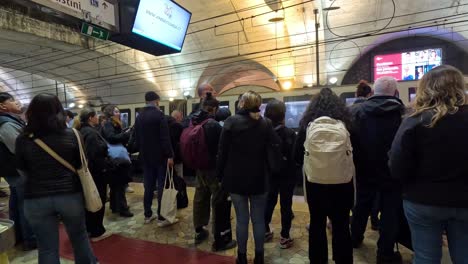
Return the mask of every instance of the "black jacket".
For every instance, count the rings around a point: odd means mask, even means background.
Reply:
[[[267,147],[273,139],[273,128],[270,122],[262,118],[259,120],[252,119],[249,114],[241,110],[235,115],[230,117],[225,121],[221,135],[218,154],[217,173],[218,177],[222,178],[222,185],[225,190],[231,193],[243,195],[255,195],[267,193],[270,172],[267,167]]]
[[[168,158],[173,158],[174,154],[173,153],[169,132],[168,123],[163,113],[158,108],[151,106],[147,106],[142,109],[141,112],[136,120],[135,129],[136,140],[142,161],[145,166],[156,166],[163,165]]]
[[[0,176],[5,178],[9,184],[13,184],[17,178],[19,180],[19,175],[16,169],[15,162],[16,164],[15,158],[15,154],[11,152],[9,148],[5,143],[0,140],[0,167],[2,168],[0,172]],[[14,123],[18,127],[24,128],[25,125],[23,121],[17,117],[13,115],[5,113],[0,113],[0,128],[7,123],[10,122]],[[11,142],[13,143],[13,138]]]
[[[293,130],[282,125],[281,126],[277,125],[274,129],[277,134],[281,140],[281,149],[283,156],[285,160],[280,173],[271,175],[276,178],[290,182],[297,180],[296,179],[295,175],[295,171],[294,150],[294,146],[296,139],[296,134]]]
[[[107,120],[104,124],[101,130],[101,133],[103,137],[108,143],[113,144],[118,144],[127,145],[128,141],[129,141],[130,133],[123,132],[122,127],[116,124],[111,120]]]
[[[168,121],[169,132],[170,136],[171,144],[174,154],[174,163],[177,164],[182,163],[182,160],[180,148],[180,138],[184,128],[183,127],[181,123],[177,122],[174,118],[170,116],[166,116],[166,117]]]
[[[108,148],[107,144],[101,136],[96,128],[92,127],[87,124],[83,124],[80,130],[84,140],[85,147],[86,153],[88,160],[89,169],[93,176],[102,175],[111,168],[110,163],[108,159]]]
[[[392,176],[402,181],[404,199],[425,205],[458,208],[468,208],[468,165],[467,161],[468,153],[468,106],[462,106],[457,113],[445,116],[432,128],[426,127],[431,121],[432,115],[429,111],[421,115],[406,118],[399,129],[392,146],[390,157],[390,167]]]
[[[376,185],[385,188],[395,188],[398,184],[391,179],[388,164],[388,153],[395,135],[400,125],[404,111],[404,105],[398,98],[391,96],[373,96],[364,102],[354,106],[351,109],[353,117],[353,149],[354,161],[356,169],[356,179],[358,184],[367,184]]]
[[[16,143],[16,150],[17,168],[21,171],[25,173],[25,198],[35,198],[60,194],[66,194],[80,192],[81,188],[80,181],[77,175],[62,165],[41,148],[28,136],[23,134],[18,137]],[[46,144],[64,159],[76,168],[81,168],[81,163],[78,142],[72,129],[67,129],[62,132],[48,135],[40,138]]]
[[[216,159],[218,152],[219,139],[221,134],[222,128],[218,122],[214,120],[215,117],[207,112],[202,110],[200,110],[193,114],[191,122],[196,125],[201,123],[207,119],[212,118],[203,125],[206,143],[208,148],[210,164],[213,164],[213,169],[217,168],[216,167]]]

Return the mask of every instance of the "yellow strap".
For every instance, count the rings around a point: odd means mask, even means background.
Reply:
[[[75,168],[72,165],[62,158],[54,151],[41,140],[39,139],[34,139],[34,142],[39,146],[51,156],[64,166],[70,170],[75,173],[77,173]]]

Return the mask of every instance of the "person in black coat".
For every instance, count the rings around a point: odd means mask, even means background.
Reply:
[[[164,182],[166,175],[166,166],[172,167],[174,164],[173,158],[174,154],[172,149],[167,120],[159,108],[159,103],[160,97],[153,91],[145,93],[145,100],[147,104],[141,111],[135,122],[135,127],[136,144],[140,154],[140,158],[143,164],[144,178],[144,207],[145,223],[148,224],[158,217],[158,226],[162,227],[175,223],[170,223],[163,218],[160,214],[161,206],[161,202],[164,186]],[[156,181],[158,188],[158,205],[157,216],[153,216],[152,203]]]
[[[353,245],[357,249],[362,243],[367,223],[376,195],[380,192],[380,208],[381,212],[380,237],[378,242],[377,263],[401,262],[401,256],[398,252],[394,252],[394,246],[397,239],[399,227],[399,221],[402,210],[401,189],[398,182],[391,178],[388,166],[388,153],[395,135],[400,125],[405,110],[402,101],[396,97],[397,93],[397,81],[391,77],[380,77],[374,83],[375,94],[364,102],[351,108],[353,118],[354,132],[353,151],[356,170],[357,190],[357,198],[356,205],[353,211],[353,220],[351,226]]]
[[[110,188],[110,207],[113,212],[119,214],[124,217],[131,217],[134,215],[130,212],[125,195],[125,189],[128,183],[131,179],[130,171],[131,167],[130,164],[122,163],[116,163],[113,161],[115,164],[114,168],[110,174],[109,184]],[[128,131],[124,133],[120,119],[120,110],[114,105],[108,105],[102,110],[107,119],[104,124],[101,131],[103,138],[110,144],[121,144],[125,147],[129,140],[130,134]]]
[[[291,247],[293,244],[293,240],[290,236],[290,232],[293,215],[292,208],[292,200],[296,182],[295,173],[295,163],[292,156],[294,143],[296,137],[295,133],[292,129],[285,127],[285,119],[286,107],[283,102],[276,100],[271,100],[267,105],[265,111],[265,117],[271,120],[275,131],[278,135],[281,141],[281,148],[283,160],[280,172],[272,174],[265,215],[266,233],[266,240],[270,240],[273,236],[273,232],[271,232],[269,225],[272,219],[274,209],[277,203],[278,195],[280,195],[281,215],[281,224],[282,226],[280,242],[280,247],[284,249]]]
[[[424,75],[418,86],[413,113],[403,121],[393,142],[390,154],[390,168],[392,177],[402,182],[404,210],[411,230],[412,244],[415,252],[414,263],[441,263],[442,251],[442,232],[447,232],[450,255],[453,263],[466,263],[468,259],[468,163],[466,162],[468,154],[468,108],[466,96],[466,87],[464,77],[459,70],[451,66],[445,65],[434,68]]]
[[[85,149],[88,160],[88,165],[101,199],[103,205],[105,205],[107,195],[107,175],[112,166],[110,161],[108,158],[108,147],[106,142],[99,133],[97,129],[99,122],[98,116],[95,110],[91,108],[86,108],[81,111],[79,116],[80,124],[80,132],[83,136]],[[93,213],[88,211],[86,213],[86,224],[91,240],[95,242],[106,238],[111,234],[106,231],[103,222],[105,211],[105,206],[104,206],[98,211]]]
[[[255,264],[264,263],[265,216],[265,211],[270,173],[267,164],[267,153],[268,145],[272,143],[275,136],[271,123],[260,116],[261,95],[251,91],[243,94],[239,103],[240,109],[236,114],[225,121],[220,140],[218,154],[217,175],[221,180],[223,188],[230,193],[236,213],[237,225],[236,235],[238,242],[238,250],[237,263],[243,264],[247,262],[247,248],[249,215],[252,219],[255,243]]]

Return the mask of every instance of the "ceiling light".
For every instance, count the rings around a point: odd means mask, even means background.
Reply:
[[[190,92],[188,91],[186,91],[182,94],[186,97],[190,95]]]
[[[68,104],[69,108],[73,108],[77,105],[76,104],[72,102],[71,104],[70,102],[69,106]]]
[[[286,91],[287,90],[291,89],[292,85],[292,82],[290,81],[286,81],[283,83],[283,87]]]
[[[170,102],[173,102],[174,100],[173,96],[172,98],[171,96],[169,99]]]
[[[174,97],[177,96],[177,91],[175,90],[170,90],[168,93],[168,94],[170,97]]]
[[[78,107],[79,109],[80,107],[80,109],[84,107],[84,105],[83,104],[79,104]]]
[[[313,85],[313,76],[311,75],[305,75],[304,78],[304,83],[305,83],[307,87],[312,87]]]
[[[329,83],[332,84],[336,84],[338,80],[337,77],[332,77],[329,79]]]

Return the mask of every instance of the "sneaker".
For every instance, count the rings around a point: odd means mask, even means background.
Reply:
[[[133,188],[129,186],[127,186],[125,190],[126,193],[134,193],[135,192]]]
[[[201,244],[204,241],[208,238],[209,234],[209,233],[206,229],[202,229],[202,231],[200,232],[196,232],[195,235],[195,245]]]
[[[265,233],[265,237],[264,241],[266,242],[269,242],[273,239],[274,233],[270,231],[271,232],[267,232]]]
[[[377,259],[376,263],[379,264],[401,264],[402,262],[402,257],[399,251],[396,252],[392,252],[394,253],[390,255],[377,255]]]
[[[111,236],[112,235],[114,234],[108,231],[107,231],[100,236],[96,237],[92,237],[90,238],[91,242],[97,242],[105,239]]]
[[[144,224],[148,224],[152,222],[153,220],[157,219],[157,216],[153,215],[154,216],[146,217],[145,216],[144,223]]]
[[[213,243],[212,247],[212,251],[215,252],[228,250],[236,247],[237,246],[237,242],[236,240],[232,240],[227,243],[224,243],[226,244],[220,246],[215,243]]]
[[[280,242],[280,248],[283,249],[287,249],[291,247],[292,247],[294,240],[291,238],[285,238],[281,237]]]
[[[174,224],[178,223],[179,219],[176,218],[174,221],[175,222],[170,222],[167,220],[158,220],[157,225],[157,226],[162,228],[165,227],[170,226]]]

